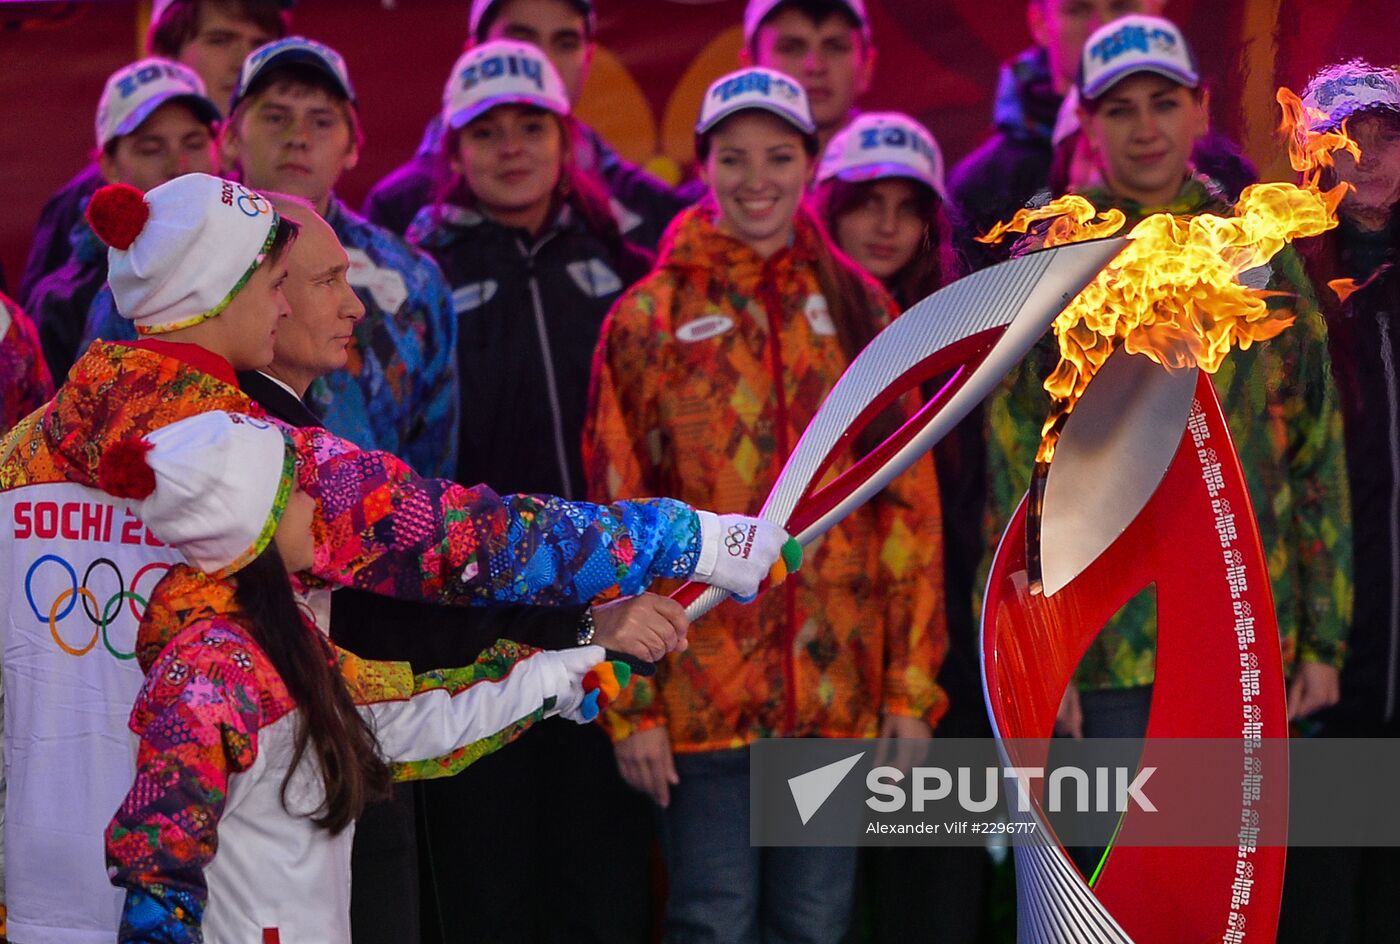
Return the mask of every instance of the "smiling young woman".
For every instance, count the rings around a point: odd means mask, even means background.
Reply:
[[[938,490],[931,463],[922,463],[823,539],[810,563],[816,579],[788,581],[788,591],[767,593],[748,612],[724,603],[698,628],[688,651],[671,655],[637,697],[606,719],[624,779],[664,808],[670,888],[665,936],[745,942],[776,935],[811,941],[840,941],[849,920],[856,859],[852,849],[752,850],[748,840],[748,743],[766,736],[925,737],[946,704],[935,679],[946,645]],[[836,250],[803,202],[817,155],[816,129],[801,85],[777,72],[753,67],[719,79],[706,94],[695,141],[709,194],[672,224],[657,269],[624,296],[610,315],[597,356],[584,454],[592,494],[668,488],[757,512],[791,449],[845,366],[895,313],[889,295]]]

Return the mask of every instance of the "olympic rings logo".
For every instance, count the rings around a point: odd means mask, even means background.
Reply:
[[[127,661],[135,658],[135,651],[123,652],[112,644],[108,630],[120,615],[125,604],[138,624],[149,601],[136,591],[143,578],[149,573],[161,575],[172,566],[169,562],[156,561],[145,564],[135,575],[128,590],[123,574],[116,563],[105,557],[95,559],[87,567],[80,582],[74,567],[63,558],[52,554],[45,554],[36,559],[27,572],[25,580],[26,600],[37,621],[47,624],[55,644],[68,655],[80,657],[93,650],[100,640],[107,651],[118,660]],[[45,610],[35,600],[33,579],[42,566],[49,563],[59,565],[68,575],[68,586],[59,592]],[[76,645],[63,638],[58,626],[71,615],[81,602],[83,613],[93,627],[92,637],[84,643]],[[109,568],[116,578],[117,589],[103,604],[89,587],[93,575],[101,567]]]
[[[730,556],[746,556],[746,549],[752,540],[752,533],[757,530],[755,525],[737,524],[730,526],[724,540],[725,548]]]
[[[269,202],[261,195],[245,190],[236,200],[237,207],[246,215],[250,217],[255,217],[272,213],[272,208]]]

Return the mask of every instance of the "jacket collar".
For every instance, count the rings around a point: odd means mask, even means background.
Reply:
[[[816,253],[816,241],[821,237],[804,209],[800,208],[794,222],[794,235],[790,244],[766,259],[762,258],[745,243],[721,231],[715,223],[717,209],[712,198],[708,198],[682,212],[668,229],[659,254],[658,267],[716,272],[734,285],[749,285],[760,281],[771,282],[775,276],[796,266],[813,264]]]

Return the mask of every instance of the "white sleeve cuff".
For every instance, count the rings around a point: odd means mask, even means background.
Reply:
[[[721,524],[718,516],[712,512],[696,510],[696,514],[699,520],[701,531],[701,544],[699,560],[691,577],[702,579],[712,576],[717,564],[721,541]]]

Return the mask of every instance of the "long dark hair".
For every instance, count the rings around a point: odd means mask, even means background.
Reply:
[[[908,307],[954,280],[958,274],[949,215],[943,202],[932,189],[915,181],[916,208],[923,225],[921,241],[910,261],[891,277],[886,286],[899,304]],[[816,205],[822,221],[834,241],[840,219],[863,204],[876,181],[849,182],[835,179],[822,185],[816,196]]]
[[[808,202],[804,200],[797,212],[795,222],[809,226],[814,234],[814,265],[819,285],[835,329],[838,342],[849,363],[872,341],[882,328],[882,314],[876,300],[881,294],[879,283],[864,273],[857,264],[839,249]],[[863,456],[875,448],[899,427],[900,416],[891,408],[876,416],[855,439],[856,457]]]
[[[576,157],[583,141],[580,126],[572,116],[560,116],[542,109],[525,106],[528,110],[548,115],[556,120],[561,132],[561,173],[555,190],[549,218],[553,219],[562,206],[568,205],[592,234],[603,242],[613,260],[619,264],[619,275],[630,285],[648,271],[652,261],[649,255],[626,242],[613,211],[610,198],[605,187],[596,177],[579,166]],[[477,210],[480,205],[464,176],[453,171],[452,162],[463,129],[446,129],[437,159],[433,200],[435,223],[441,222],[443,208],[448,205]]]
[[[314,824],[336,835],[359,816],[367,802],[387,796],[392,779],[372,729],[356,708],[344,682],[333,663],[335,653],[324,635],[306,626],[296,603],[286,569],[273,543],[264,552],[235,576],[235,597],[251,636],[270,660],[301,712],[296,728],[292,761],[281,786],[281,804],[287,809],[287,788],[309,747],[313,750],[321,772],[326,799],[311,817]]]

